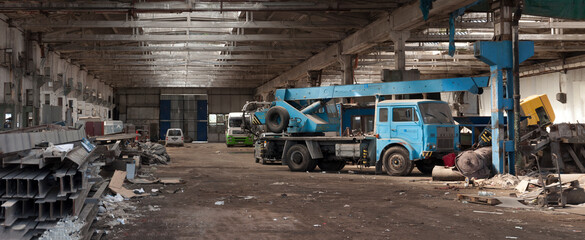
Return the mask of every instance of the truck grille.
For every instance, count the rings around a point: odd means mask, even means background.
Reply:
[[[452,151],[454,148],[454,128],[452,127],[437,127],[437,150],[443,150]]]
[[[447,138],[443,139],[437,139],[437,149],[440,150],[450,150],[454,149],[454,139],[452,138]]]

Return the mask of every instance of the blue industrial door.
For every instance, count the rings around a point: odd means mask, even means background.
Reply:
[[[160,135],[159,133],[159,135],[161,140],[165,140],[167,130],[171,127],[170,118],[171,120],[171,100],[160,100],[159,122]]]
[[[207,141],[207,125],[208,121],[207,108],[207,100],[198,100],[197,103],[197,141]]]

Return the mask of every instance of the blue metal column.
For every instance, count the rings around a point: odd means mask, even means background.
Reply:
[[[514,129],[513,124],[514,120],[513,107],[513,62],[512,41],[500,41],[498,42],[479,42],[474,45],[474,56],[489,65],[491,73],[490,80],[492,94],[491,103],[492,154],[492,161],[494,166],[499,173],[509,173],[514,174]],[[530,41],[524,41],[519,43],[519,62],[522,62],[534,55],[534,43]],[[504,117],[507,116],[507,121]]]

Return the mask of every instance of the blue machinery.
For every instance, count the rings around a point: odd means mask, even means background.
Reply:
[[[275,94],[275,100],[273,105],[281,107],[288,113],[286,118],[291,117],[287,129],[287,133],[318,133],[332,131],[340,131],[340,120],[335,105],[326,105],[328,101],[335,98],[360,97],[402,94],[412,94],[436,92],[463,91],[468,91],[475,94],[481,93],[483,87],[488,87],[488,77],[465,77],[459,78],[395,82],[333,86],[323,87],[302,88],[288,89],[278,89]],[[263,125],[266,122],[264,113],[255,114]]]
[[[491,81],[491,115],[492,149],[492,161],[495,168],[499,173],[506,172],[514,174],[515,161],[514,156],[514,110],[513,97],[514,93],[513,78],[513,60],[512,41],[485,41],[474,44],[474,56],[489,65],[491,77],[473,77],[415,81],[383,83],[290,89],[278,89],[275,94],[276,101],[273,102],[273,106],[281,107],[286,117],[285,130],[290,133],[317,133],[340,130],[340,120],[334,105],[327,105],[328,100],[336,98],[375,96],[399,94],[411,94],[435,92],[462,91],[468,91],[476,94],[481,92],[481,88],[489,86],[487,81]],[[519,45],[518,61],[522,62],[534,55],[534,43],[529,41],[521,41]],[[265,112],[258,112],[256,115],[262,124],[266,124]]]
[[[507,172],[514,175],[515,160],[514,155],[515,144],[513,140],[514,138],[514,129],[513,82],[513,60],[512,41],[500,41],[498,42],[488,41],[477,42],[474,46],[474,53],[475,57],[489,65],[491,74],[490,78],[491,84],[491,119],[492,141],[492,162],[498,172]],[[519,44],[519,55],[518,59],[521,63],[534,55],[534,43],[530,41],[521,41]],[[507,115],[507,124],[504,123],[504,116]]]

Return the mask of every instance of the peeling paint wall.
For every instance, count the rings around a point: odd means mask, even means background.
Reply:
[[[97,117],[103,120],[111,119],[110,111],[113,107],[113,89],[94,77],[78,66],[61,57],[57,52],[46,51],[34,41],[27,41],[27,34],[18,28],[8,26],[6,22],[0,20],[0,91],[1,95],[0,100],[0,130],[5,130],[6,121],[5,117],[7,113],[11,114],[13,119],[10,128],[31,126],[44,123],[42,114],[44,106],[58,106],[61,111],[61,119],[50,119],[53,121],[65,121],[73,126],[80,117]],[[0,19],[7,19],[5,15],[0,14]]]

